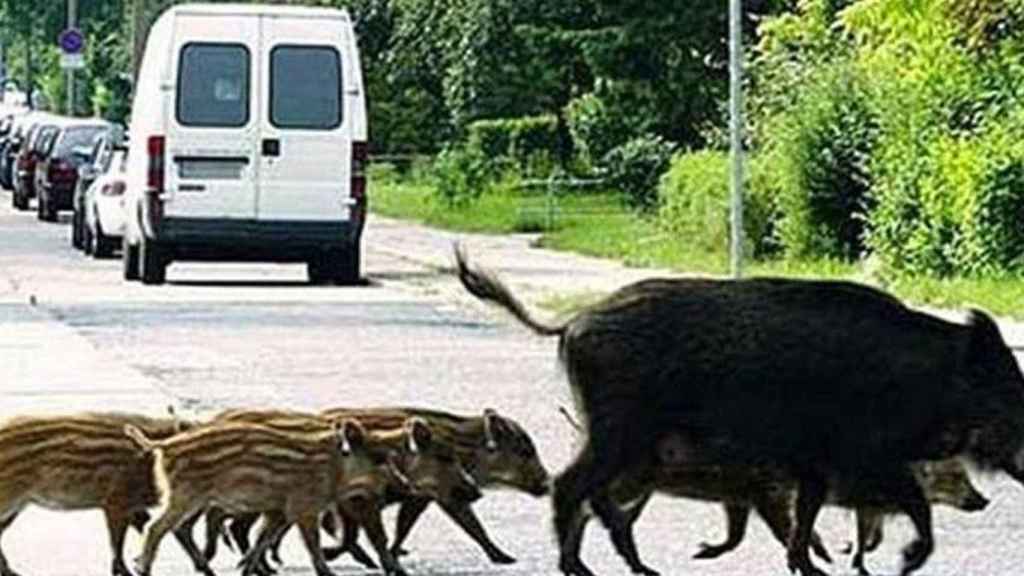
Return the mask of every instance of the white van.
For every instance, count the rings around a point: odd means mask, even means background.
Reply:
[[[123,257],[125,279],[161,284],[170,262],[188,260],[306,262],[310,282],[350,284],[359,281],[361,236],[366,212],[367,121],[361,69],[353,24],[344,10],[262,5],[184,4],[166,10],[151,28],[138,78],[131,117],[125,205],[127,212]]]

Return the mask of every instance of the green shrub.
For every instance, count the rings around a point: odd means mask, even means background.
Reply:
[[[601,162],[607,169],[609,184],[625,194],[627,200],[632,206],[645,210],[655,208],[657,201],[657,186],[662,174],[668,169],[676,146],[656,135],[648,134],[631,140],[609,152]]]
[[[482,120],[472,123],[468,129],[468,146],[476,150],[486,158],[496,161],[500,159],[509,159],[522,169],[536,163],[538,157],[557,158],[560,150],[560,141],[557,116],[546,115],[509,119]]]
[[[778,224],[778,235],[787,255],[798,258],[819,257],[854,260],[864,253],[864,221],[870,206],[871,177],[868,167],[877,136],[877,125],[866,99],[860,78],[850,64],[842,61],[821,71],[803,87],[793,107],[772,118],[765,133],[767,154],[777,166],[779,190],[778,205],[781,218]]]
[[[660,226],[679,240],[706,253],[726,253],[730,245],[731,215],[730,163],[728,153],[705,150],[674,156],[670,170],[662,178],[659,188],[659,204],[658,221]],[[774,175],[770,172],[771,164],[760,157],[753,157],[747,164],[743,210],[744,252],[755,257],[767,256],[774,252],[777,246],[773,233],[775,216],[772,199],[774,194]]]
[[[567,122],[575,150],[584,161],[594,167],[600,166],[603,160],[613,149],[644,133],[631,118],[621,110],[609,104],[597,94],[591,93],[572,100],[566,107]]]
[[[489,189],[494,179],[494,168],[476,147],[454,147],[442,151],[434,161],[433,168],[434,191],[438,198],[450,207],[463,207],[475,201]]]

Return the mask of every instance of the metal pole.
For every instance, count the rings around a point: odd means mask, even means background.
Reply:
[[[743,178],[744,174],[743,141],[742,88],[742,0],[730,0],[730,17],[729,32],[730,54],[730,128],[731,150],[731,239],[730,262],[731,274],[733,278],[740,278],[742,274],[743,230]]]
[[[69,67],[66,72],[67,84],[67,116],[74,116],[75,89],[74,84],[74,69]],[[77,0],[68,0],[67,28],[72,29],[76,27],[77,21]]]

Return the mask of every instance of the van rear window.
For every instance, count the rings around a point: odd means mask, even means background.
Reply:
[[[271,52],[271,96],[270,115],[272,125],[281,128],[329,130],[338,127],[342,121],[341,98],[341,65],[339,52],[331,46],[277,46]]]
[[[241,127],[249,122],[249,52],[244,45],[190,43],[183,47],[180,55],[176,113],[179,124],[186,126],[209,127]]]

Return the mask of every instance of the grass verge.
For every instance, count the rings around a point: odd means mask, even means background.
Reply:
[[[592,193],[583,195],[567,195],[560,199],[553,229],[542,234],[539,243],[543,247],[618,260],[635,267],[659,267],[685,272],[726,276],[729,269],[727,254],[697,250],[668,235],[652,219],[639,216],[621,205],[616,195],[609,193]],[[503,234],[525,232],[540,232],[545,229],[547,210],[543,195],[524,196],[508,193],[487,194],[470,206],[451,208],[434,199],[429,184],[385,179],[374,182],[371,192],[371,210],[384,216],[416,221],[430,226],[464,232]],[[974,279],[944,279],[917,277],[893,279],[884,283],[886,289],[914,304],[946,308],[980,307],[1000,316],[1024,319],[1024,278]],[[878,284],[865,273],[862,265],[826,260],[797,261],[785,260],[748,261],[744,275],[847,279]],[[555,312],[568,312],[600,297],[592,292],[558,297],[541,304]]]

